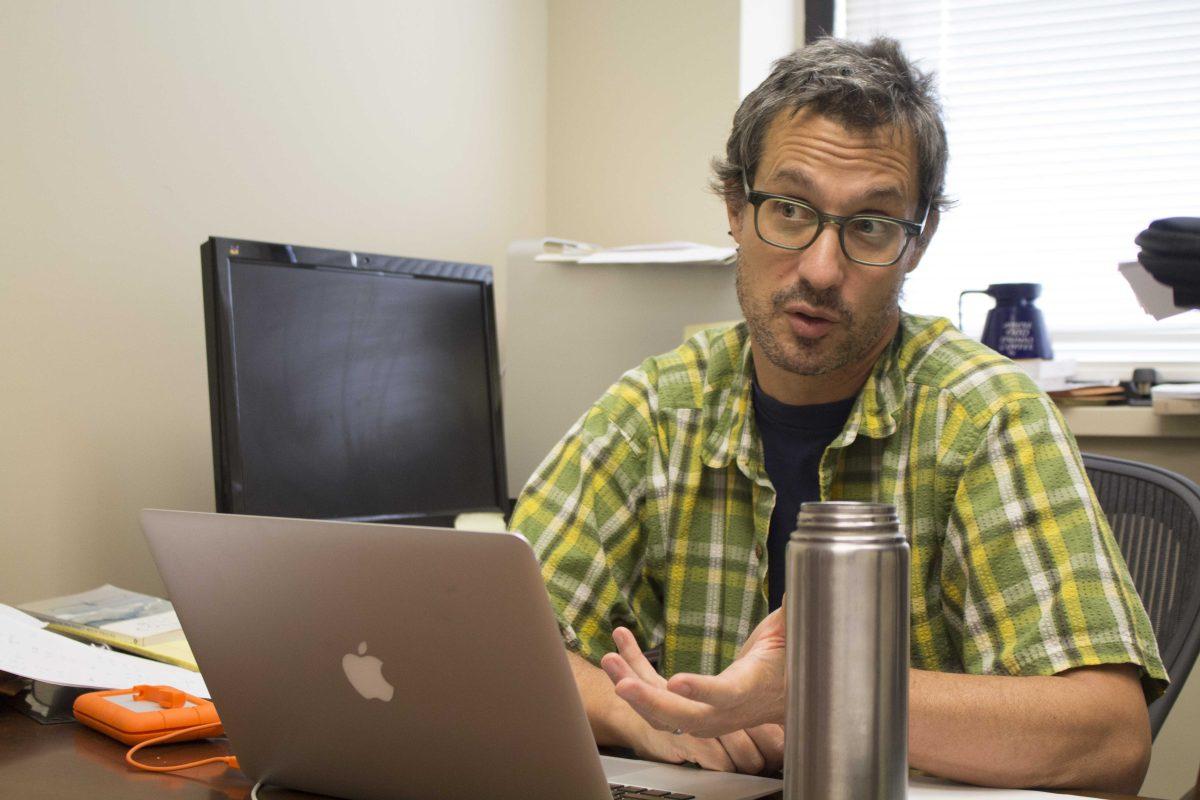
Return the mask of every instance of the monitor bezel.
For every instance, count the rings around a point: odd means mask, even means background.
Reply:
[[[239,419],[230,329],[232,303],[230,273],[233,261],[265,263],[274,266],[366,273],[410,279],[448,281],[477,285],[481,293],[486,350],[488,404],[491,416],[494,506],[439,509],[357,517],[328,517],[324,519],[399,523],[450,524],[456,514],[483,511],[498,511],[507,518],[509,514],[497,330],[492,269],[485,265],[406,257],[214,236],[201,244],[201,262],[216,511],[220,513],[248,513],[237,487],[242,481]]]

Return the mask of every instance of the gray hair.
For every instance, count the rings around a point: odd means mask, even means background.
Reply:
[[[735,115],[724,158],[714,158],[712,189],[737,210],[746,202],[743,180],[752,186],[768,126],[782,110],[793,115],[807,108],[856,132],[869,132],[888,125],[911,134],[916,145],[919,185],[918,212],[929,202],[931,210],[944,210],[949,204],[943,193],[948,153],[941,109],[932,74],[917,69],[902,52],[896,40],[880,36],[867,44],[832,38],[822,38],[775,62],[770,76],[744,99]]]

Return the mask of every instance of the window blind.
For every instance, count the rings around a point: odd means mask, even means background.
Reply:
[[[958,204],[947,213],[925,259],[906,284],[904,306],[911,311],[957,317],[958,292],[1000,282],[1038,282],[1045,288],[1039,302],[1059,354],[1089,360],[1102,349],[1110,359],[1113,351],[1096,343],[1118,340],[1136,344],[1143,358],[1162,339],[1164,360],[1200,362],[1200,312],[1193,311],[1159,322],[1143,312],[1116,264],[1137,259],[1134,238],[1154,218],[1200,215],[1200,2],[1182,0],[838,0],[836,33],[858,41],[885,34],[899,40],[909,57],[936,71],[945,111],[950,153],[947,192]],[[977,334],[990,300],[968,300],[964,328]],[[1180,335],[1193,333],[1196,349],[1180,348]]]

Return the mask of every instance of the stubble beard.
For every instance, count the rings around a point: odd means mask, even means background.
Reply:
[[[791,287],[774,293],[766,303],[751,297],[746,282],[743,258],[739,251],[735,279],[738,299],[752,338],[769,361],[777,368],[797,375],[808,376],[825,375],[867,358],[883,336],[898,308],[901,285],[897,286],[885,308],[860,320],[844,303],[835,286],[820,292],[803,279]],[[839,343],[828,336],[814,339],[797,336],[792,332],[784,306],[800,301],[814,309],[832,312],[838,318],[843,340]]]

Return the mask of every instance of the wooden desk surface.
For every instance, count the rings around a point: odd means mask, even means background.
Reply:
[[[251,784],[239,771],[214,764],[178,773],[152,773],[134,769],[124,762],[125,745],[77,723],[42,725],[0,703],[0,794],[32,800],[48,800],[128,798],[132,800],[168,797],[178,800],[243,800],[249,797]],[[228,749],[222,741],[207,743],[189,743],[151,748],[138,753],[139,760],[149,764],[177,763],[228,754]],[[280,798],[315,798],[310,794],[273,788],[260,791],[261,800],[276,800]]]
[[[153,798],[170,797],[174,800],[246,800],[252,785],[239,771],[214,764],[177,773],[152,773],[136,770],[124,763],[125,746],[80,724],[41,725],[0,703],[0,788],[5,796],[21,797],[25,800],[67,800],[78,797],[92,800]],[[149,764],[181,763],[229,753],[224,742],[157,746],[138,753],[139,760]],[[259,793],[263,800],[313,798],[317,795],[272,787]],[[1150,800],[1125,795],[1089,794],[1085,796],[1113,800]]]

